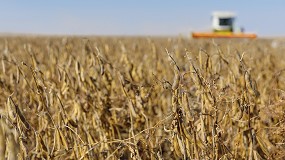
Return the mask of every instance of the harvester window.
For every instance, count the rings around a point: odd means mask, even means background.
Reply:
[[[232,19],[230,18],[221,18],[219,21],[219,25],[222,26],[231,26],[232,24]]]

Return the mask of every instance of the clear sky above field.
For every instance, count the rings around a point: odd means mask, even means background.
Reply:
[[[174,35],[183,34],[187,35],[192,31],[203,31],[210,30],[211,22],[210,18],[212,11],[222,10],[233,11],[237,14],[237,24],[244,27],[245,31],[257,33],[262,36],[285,36],[285,0],[239,0],[181,0],[177,1],[171,0],[143,0],[139,1],[131,0],[81,0],[50,0],[46,1],[32,0],[26,1],[15,0],[11,1],[0,1],[0,33],[7,33],[64,34],[83,34],[106,35]]]

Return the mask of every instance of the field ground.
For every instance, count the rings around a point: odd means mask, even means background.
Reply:
[[[0,37],[1,64],[0,69],[0,112],[1,116],[0,125],[0,159],[59,159],[285,159],[285,43],[280,40],[261,39],[251,40],[192,40],[180,38],[114,37],[90,37],[86,38],[74,37],[14,37]]]

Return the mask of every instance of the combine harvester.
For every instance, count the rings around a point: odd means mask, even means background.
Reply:
[[[212,17],[212,32],[193,32],[192,35],[193,38],[248,38],[253,39],[257,37],[257,35],[252,33],[244,33],[244,29],[242,28],[237,28],[234,26],[235,18],[235,14],[231,12],[224,12],[218,11],[220,12],[213,12]]]

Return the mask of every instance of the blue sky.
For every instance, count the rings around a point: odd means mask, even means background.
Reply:
[[[237,15],[237,24],[244,27],[246,32],[254,32],[261,36],[285,36],[285,0],[276,0],[272,1],[266,0],[179,0],[136,0],[81,0],[50,0],[46,1],[34,0],[25,1],[15,0],[9,1],[0,1],[0,33],[22,33],[45,34],[69,34],[86,35],[90,34],[95,35],[175,35],[182,34],[187,35],[193,31],[202,31],[209,30],[211,26],[211,22],[210,18],[212,11],[222,10],[235,12]]]

